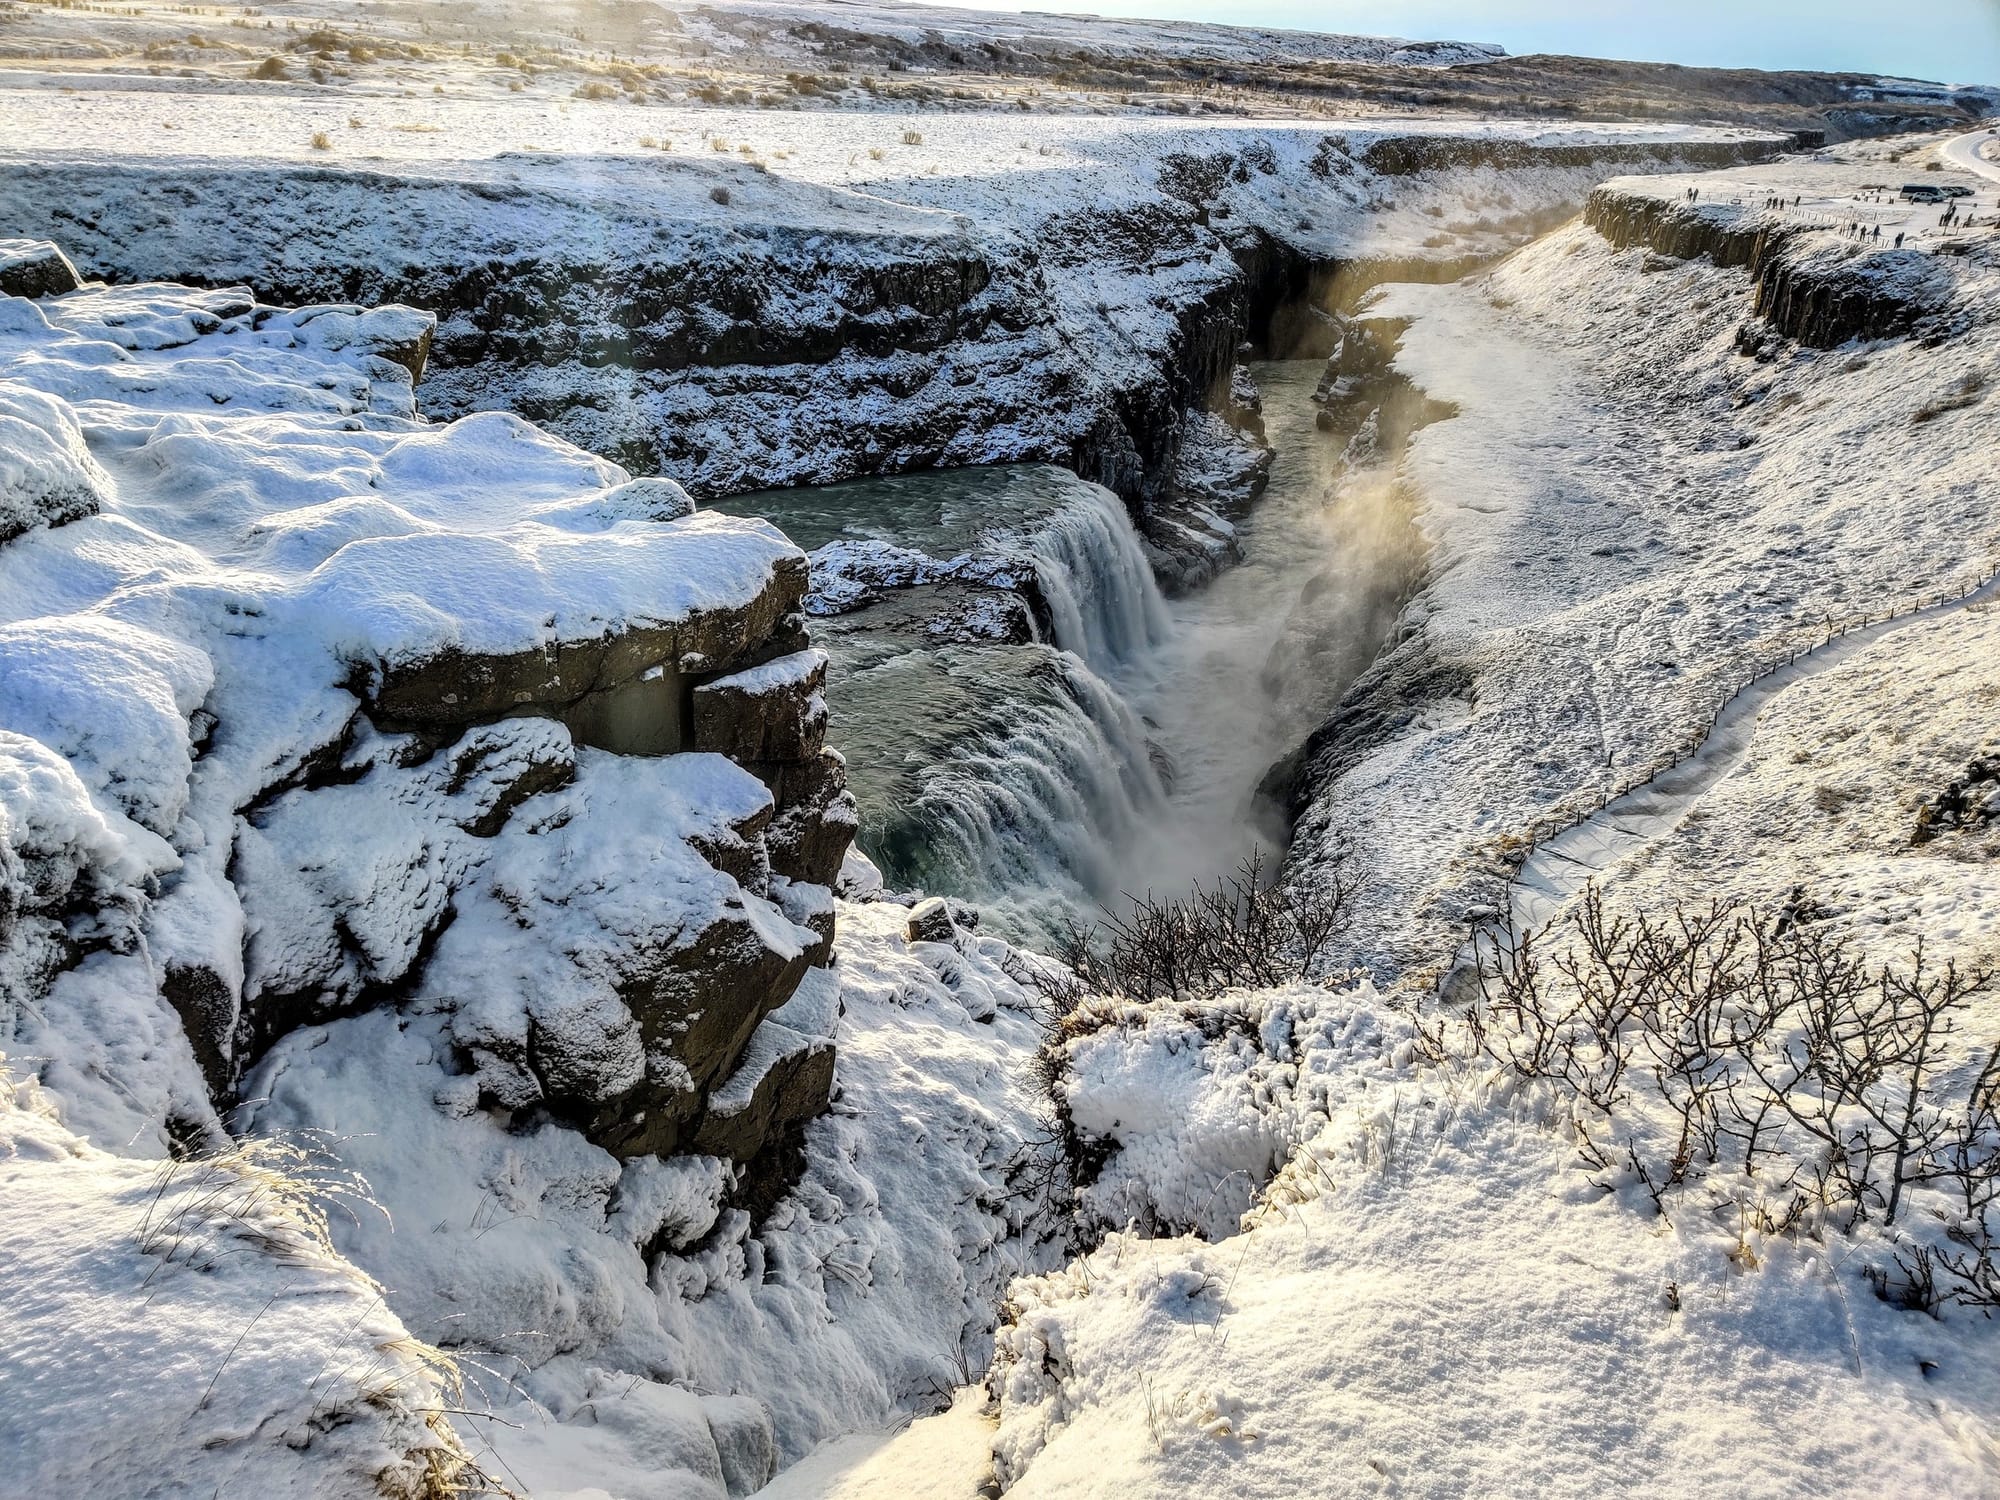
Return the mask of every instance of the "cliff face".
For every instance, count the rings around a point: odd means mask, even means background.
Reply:
[[[1752,310],[1777,334],[1813,348],[1830,349],[1852,340],[1944,332],[1952,300],[1952,279],[1947,264],[1929,250],[1882,248],[1880,240],[1863,244],[1784,220],[1779,215],[1734,204],[1673,202],[1653,192],[1608,185],[1593,192],[1585,204],[1585,220],[1617,249],[1641,246],[1680,260],[1705,255],[1720,267],[1746,269],[1753,285]]]
[[[1544,147],[1523,142],[1356,139],[1299,131],[1247,138],[1186,131],[1138,136],[1031,183],[971,180],[954,188],[901,179],[864,194],[708,162],[516,159],[394,174],[285,167],[15,166],[0,177],[0,195],[15,221],[63,239],[87,271],[117,279],[249,284],[276,301],[406,302],[439,315],[424,391],[427,408],[446,415],[505,406],[635,470],[668,475],[699,496],[932,467],[1030,460],[1058,462],[1116,491],[1143,523],[1179,498],[1175,467],[1191,412],[1224,409],[1239,345],[1323,355],[1331,343],[1320,309],[1347,304],[1381,278],[1448,278],[1567,214],[1603,172],[1763,155],[1777,141]],[[1179,544],[1174,525],[1149,527],[1170,576],[1201,572],[1203,548]],[[1508,184],[1480,214],[1451,223],[1462,173]]]
[[[805,639],[806,558],[767,523],[700,514],[670,480],[639,480],[512,417],[486,413],[440,427],[412,420],[411,374],[432,319],[409,308],[271,307],[241,294],[152,285],[0,299],[0,475],[11,525],[0,563],[0,1038],[47,1061],[46,1081],[82,1129],[214,1141],[260,1059],[292,1031],[373,1010],[429,1018],[450,1051],[451,1108],[567,1124],[621,1158],[694,1149],[748,1163],[825,1105],[832,1082],[832,885],[857,823],[841,759],[826,747],[825,660]]]

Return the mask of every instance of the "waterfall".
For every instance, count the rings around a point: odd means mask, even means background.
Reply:
[[[1170,637],[1170,617],[1126,508],[1110,491],[1051,465],[1014,465],[928,472],[732,498],[717,507],[768,516],[812,552],[814,638],[828,653],[832,743],[844,753],[862,820],[860,843],[896,887],[966,897],[991,912],[999,929],[1018,936],[1046,935],[1069,915],[1088,919],[1099,902],[1116,898],[1118,877],[1109,858],[1166,816],[1166,792],[1144,722],[1125,700]],[[1031,641],[984,639],[963,629],[981,589],[1028,600],[1044,626]]]
[[[977,684],[983,698],[977,724],[960,724],[921,764],[907,765],[900,788],[864,797],[864,840],[894,883],[958,894],[994,909],[1010,931],[1048,931],[1066,914],[1088,920],[1096,904],[1115,895],[1115,876],[1105,854],[1165,812],[1165,792],[1142,721],[1113,689],[1076,656],[1038,644],[952,652],[946,670],[961,682]],[[926,705],[935,708],[943,695],[931,692]],[[855,766],[862,782],[871,780],[866,766]]]
[[[1166,606],[1123,504],[1099,485],[1078,485],[1073,501],[1050,514],[1025,544],[1051,620],[1055,642],[1101,673],[1129,667],[1165,640],[1169,626]]]

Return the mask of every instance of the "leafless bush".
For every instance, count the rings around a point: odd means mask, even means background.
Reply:
[[[1336,866],[1330,877],[1312,884],[1271,881],[1261,852],[1243,861],[1235,875],[1194,887],[1186,898],[1130,897],[1125,912],[1105,911],[1094,925],[1072,921],[1057,942],[1056,955],[1066,972],[1041,974],[1034,983],[1059,1018],[1068,1015],[1085,995],[1145,1000],[1163,997],[1204,999],[1233,988],[1273,988],[1310,975],[1350,919],[1356,883]]]
[[[1765,1234],[1826,1226],[1849,1232],[1864,1223],[1907,1230],[1917,1196],[1946,1243],[1927,1246],[1905,1232],[1894,1270],[1876,1279],[1883,1296],[1908,1306],[2000,1307],[2000,1049],[1991,1050],[1961,1092],[1950,1085],[1955,1030],[1973,997],[1993,987],[1993,973],[1935,964],[1919,942],[1904,965],[1873,967],[1800,896],[1774,919],[1746,909],[1678,903],[1668,915],[1611,914],[1593,889],[1562,923],[1564,946],[1548,959],[1557,934],[1486,933],[1477,938],[1478,997],[1461,1018],[1435,1018],[1419,1029],[1430,1058],[1485,1058],[1518,1077],[1552,1081],[1569,1102],[1569,1121],[1587,1163],[1610,1182],[1635,1181],[1661,1213],[1696,1182],[1740,1204],[1748,1227]]]
[[[1174,1000],[1203,1008],[1222,1029],[1235,1024],[1241,1010],[1210,1003],[1231,989],[1271,989],[1312,976],[1350,921],[1358,882],[1335,860],[1331,873],[1310,884],[1273,881],[1261,851],[1242,862],[1235,875],[1195,886],[1185,898],[1129,897],[1124,912],[1103,911],[1095,924],[1072,921],[1058,939],[1052,959],[1016,954],[1008,966],[1009,976],[1036,995],[1043,1040],[1032,1065],[1032,1085],[1043,1114],[1043,1134],[1014,1165],[1015,1189],[1074,1223],[1067,1211],[1077,1192],[1095,1180],[1113,1147],[1087,1138],[1072,1125],[1065,1090],[1069,1042],[1092,1030],[1117,1007],[1086,1002]]]

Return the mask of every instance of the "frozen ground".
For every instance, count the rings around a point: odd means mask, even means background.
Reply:
[[[56,1107],[33,1080],[0,1074],[0,1310],[9,1334],[0,1369],[0,1452],[6,1456],[8,1490],[21,1494],[63,1491],[196,1497],[226,1491],[329,1497],[370,1493],[416,1500],[462,1451],[440,1411],[458,1400],[452,1362],[412,1337],[383,1301],[383,1289],[336,1254],[326,1237],[324,1190],[340,1197],[341,1173],[296,1176],[306,1162],[297,1148],[269,1144],[204,1164],[147,1161],[93,1147],[60,1123]],[[341,1209],[374,1211],[350,1190]]]
[[[1955,401],[1956,381],[1990,357],[1989,279],[1982,258],[1928,254],[1947,242],[1974,248],[1993,230],[1942,231],[1936,210],[1873,201],[1885,165],[1765,167],[1699,179],[1713,211],[1755,213],[1766,194],[1805,200],[1783,215],[1807,223],[1873,222],[1917,236],[1920,265],[1962,268],[1948,363],[1908,338],[1823,352],[1788,347],[1767,363],[1737,353],[1736,331],[1751,314],[1746,274],[1638,249],[1618,253],[1582,224],[1552,236],[1460,287],[1402,289],[1373,311],[1410,321],[1398,365],[1432,396],[1459,404],[1462,416],[1421,432],[1405,469],[1433,547],[1432,581],[1407,612],[1414,631],[1376,675],[1389,692],[1413,692],[1410,727],[1362,750],[1308,817],[1303,844],[1336,827],[1374,849],[1383,911],[1409,912],[1426,936],[1415,948],[1385,920],[1359,955],[1416,978],[1421,948],[1444,941],[1467,909],[1491,903],[1532,823],[1613,788],[1706,728],[1712,713],[1758,665],[1820,637],[1830,622],[1907,606],[1921,594],[1987,576],[2000,543],[1983,497],[1989,471],[1977,398]],[[1698,181],[1665,177],[1646,190],[1667,198]],[[1982,194],[1968,201],[1981,219],[1992,212]]]
[[[120,1445],[51,1443],[46,1423],[0,1431],[41,1487],[391,1493],[457,1433],[497,1477],[532,1495],[940,1494],[1231,1493],[1992,1493],[2000,1469],[1990,1328],[1961,1308],[1927,1319],[1876,1300],[1862,1274],[1906,1246],[1872,1230],[1762,1235],[1737,1196],[1656,1217],[1633,1179],[1580,1170],[1564,1101],[1469,1062],[1425,1062],[1410,1013],[1512,873],[1532,826],[1698,733],[1736,680],[1835,619],[1991,570],[1992,267],[1984,246],[1865,187],[1924,165],[1881,154],[1685,180],[1719,209],[1799,196],[1792,221],[1907,229],[1963,313],[1918,340],[1739,353],[1748,278],[1565,228],[1468,285],[1398,291],[1371,312],[1403,322],[1401,369],[1459,415],[1424,431],[1403,470],[1435,562],[1372,686],[1393,708],[1318,784],[1296,868],[1349,842],[1367,881],[1351,953],[1369,972],[1269,993],[1098,1007],[1061,1039],[1056,1097],[1102,1158],[1067,1224],[1036,1185],[1053,1126],[1036,1088],[1033,964],[953,911],[845,901],[834,952],[750,1050],[832,1034],[840,1050],[835,1108],[805,1128],[797,1187],[750,1207],[716,1155],[623,1158],[495,1091],[530,1086],[517,1055],[555,1031],[620,1082],[649,1065],[592,978],[620,944],[735,911],[788,963],[821,938],[828,907],[740,872],[768,795],[716,756],[619,761],[542,717],[502,717],[479,774],[427,780],[422,736],[354,728],[357,690],[445,652],[561,654],[758,599],[799,554],[766,526],[712,515],[499,412],[438,426],[415,418],[408,370],[421,315],[265,308],[244,294],[140,286],[0,303],[0,569],[8,1052],[41,1075],[0,1116],[14,1259],[49,1274],[10,1280],[0,1411],[110,1404]],[[37,58],[11,73],[4,154],[90,167],[113,239],[171,238],[176,211],[106,189],[117,167],[353,160],[359,139],[403,176],[481,195],[574,183],[695,223],[726,184],[763,226],[945,238],[1011,204],[1080,207],[1209,135],[1159,121],[828,114],[517,98],[497,70],[472,96],[285,93],[62,77]],[[1737,767],[1604,881],[1622,899],[1816,897],[1831,921],[1886,958],[1919,936],[1972,964],[1996,952],[1990,821],[1910,842],[1924,807],[1986,751],[2000,646],[1983,605],[1900,630],[1770,700]],[[223,987],[302,974],[321,987],[244,1089],[257,1131],[323,1131],[380,1202],[318,1231],[308,1211],[191,1192],[225,1221],[162,1245],[143,1206],[171,1153],[227,1143],[164,972],[201,963]],[[1453,193],[1498,207],[1503,172],[1407,191],[1402,214],[1375,218],[1380,181],[1329,203],[1306,179],[1325,132],[1263,123],[1222,132],[1271,163],[1227,199],[1326,252],[1420,246]],[[1057,295],[1136,338],[1166,325],[1080,254]],[[1526,140],[1691,139],[1681,129],[1549,131],[1458,122],[1436,131]],[[1206,1240],[1119,1233],[1065,1265],[1067,1234],[1146,1223],[1197,1228]],[[461,1349],[473,1387],[461,1397],[416,1337]],[[1552,171],[1526,208],[1564,201],[1593,169]],[[554,763],[574,781],[515,793],[513,776]],[[507,145],[578,153],[559,164],[491,156]],[[431,953],[440,973],[373,1004]],[[209,1275],[174,1260],[197,1240],[218,1255]],[[553,219],[487,225],[533,244]],[[160,1373],[107,1391],[104,1371]],[[1959,1044],[1992,1036],[1987,1005]]]

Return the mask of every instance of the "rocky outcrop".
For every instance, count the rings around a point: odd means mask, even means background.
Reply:
[[[1611,185],[1598,188],[1586,201],[1585,220],[1617,249],[1644,246],[1658,254],[1683,259],[1705,256],[1721,267],[1746,269],[1752,284],[1752,310],[1775,335],[1815,348],[1834,348],[1850,340],[1942,333],[1951,318],[1952,278],[1947,264],[1931,251],[1865,245],[1733,203],[1700,204],[1671,200],[1642,186]],[[1746,352],[1758,352],[1761,340],[1746,338]]]
[[[1772,154],[1772,144],[1759,140],[1737,141],[1638,142],[1614,144],[1547,145],[1514,139],[1467,136],[1409,136],[1384,139],[1370,144],[1358,159],[1369,170],[1389,177],[1405,177],[1427,172],[1474,170],[1518,171],[1533,166],[1583,166],[1595,168],[1662,166],[1719,168],[1759,160]]]
[[[2000,822],[2000,745],[1973,757],[1962,774],[1952,779],[1938,793],[1919,804],[1912,841],[1917,846],[1962,830],[1982,830]]]
[[[75,267],[60,247],[50,241],[0,238],[0,295],[34,298],[60,294],[77,289],[82,283]]]
[[[411,390],[431,321],[405,308],[268,308],[241,294],[153,286],[0,301],[0,470],[10,526],[0,536],[12,620],[0,637],[0,1041],[52,1059],[52,1083],[79,1092],[92,1069],[63,1061],[172,1020],[175,1039],[127,1066],[120,1096],[174,1098],[172,1129],[211,1138],[277,1041],[367,1011],[423,1017],[451,1052],[440,1108],[563,1123],[621,1158],[702,1149],[749,1161],[825,1106],[833,1078],[832,1010],[796,997],[831,959],[834,880],[857,823],[841,757],[826,748],[825,659],[805,642],[806,557],[766,522],[696,512],[671,480],[639,480],[516,419],[491,413],[440,426],[414,420]]]

